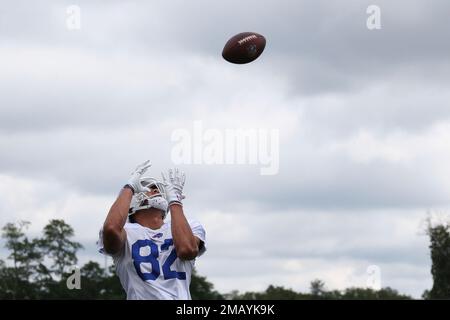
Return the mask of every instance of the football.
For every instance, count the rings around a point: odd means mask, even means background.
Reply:
[[[238,64],[244,64],[249,63],[257,59],[261,55],[264,50],[266,45],[266,41],[265,37],[257,33],[251,32],[244,32],[236,35],[229,39],[224,48],[222,54],[223,58],[227,61],[231,63]]]

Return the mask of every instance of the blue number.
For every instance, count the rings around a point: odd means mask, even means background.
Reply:
[[[163,275],[166,280],[170,279],[174,279],[174,278],[182,280],[186,280],[186,273],[184,272],[178,272],[170,269],[171,266],[177,258],[176,251],[177,250],[173,249],[168,257],[162,267]],[[168,249],[172,244],[173,246],[173,240],[171,239],[166,239],[164,243],[161,247],[161,251],[163,251],[168,250]]]
[[[139,240],[135,242],[132,246],[132,254],[134,266],[138,274],[143,281],[149,280],[153,280],[157,279],[160,274],[160,266],[158,260],[157,260],[159,255],[158,248],[156,244],[150,240]],[[141,263],[151,263],[152,271],[151,273],[142,273],[140,266]],[[142,256],[140,253],[140,248],[145,247],[149,246],[151,251],[148,256]]]
[[[152,241],[148,239],[144,240],[139,240],[135,242],[132,246],[132,255],[134,266],[138,274],[142,280],[155,280],[159,277],[160,273],[160,266],[158,261],[159,253],[157,245]],[[170,269],[171,265],[174,263],[177,258],[176,250],[173,248],[168,257],[162,266],[163,275],[165,280],[172,279],[186,280],[186,272],[179,272]],[[167,251],[173,244],[173,239],[166,239],[161,246],[161,251]],[[141,263],[150,263],[152,268],[152,273],[143,273],[140,267]],[[150,254],[146,256],[142,256],[140,253],[140,249],[147,246],[150,247]]]
[[[165,239],[164,243],[161,246],[161,251],[165,251],[168,250],[171,245],[173,245],[173,239]]]

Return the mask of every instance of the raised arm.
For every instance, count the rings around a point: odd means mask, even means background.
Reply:
[[[184,214],[182,206],[175,204],[170,205],[171,217],[171,228],[173,240],[177,255],[180,259],[187,260],[191,260],[196,258],[199,252],[200,240],[193,234],[190,226]]]
[[[106,252],[113,255],[118,253],[123,247],[126,239],[126,233],[123,227],[125,224],[127,219],[129,207],[133,193],[133,191],[129,188],[123,188],[114,203],[110,209],[103,226],[103,245]]]
[[[130,179],[123,189],[121,191],[119,195],[110,209],[103,226],[103,245],[106,252],[113,255],[118,253],[124,246],[126,239],[126,233],[123,227],[127,221],[128,213],[132,197],[135,191],[136,192],[148,191],[148,188],[143,187],[140,183],[140,179],[143,174],[151,165],[148,160],[137,167],[132,174]]]
[[[175,171],[169,169],[168,176],[168,180],[163,174],[163,178],[165,186],[167,199],[171,213],[171,230],[175,249],[179,258],[185,260],[191,260],[196,258],[199,252],[199,246],[201,242],[197,237],[195,237],[187,220],[183,212],[182,201],[185,197],[182,193],[185,181],[185,176],[183,172],[181,175],[177,168]]]

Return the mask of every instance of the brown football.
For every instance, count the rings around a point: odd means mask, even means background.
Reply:
[[[234,36],[226,43],[222,53],[223,58],[227,61],[231,63],[239,64],[243,64],[251,62],[257,59],[261,55],[265,48],[266,44],[266,39],[261,35],[257,33],[251,32],[244,32],[238,34]]]

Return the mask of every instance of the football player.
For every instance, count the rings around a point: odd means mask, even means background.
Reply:
[[[112,206],[101,230],[98,244],[101,253],[111,255],[114,261],[116,272],[127,295],[127,299],[174,299],[187,300],[191,299],[189,287],[195,259],[205,252],[205,230],[198,222],[187,220],[184,214],[182,202],[184,198],[183,189],[185,182],[185,175],[177,169],[168,171],[168,177],[162,174],[163,182],[143,175],[151,165],[146,161],[135,169],[128,182],[123,188]],[[171,221],[165,222],[166,215],[170,209]]]

